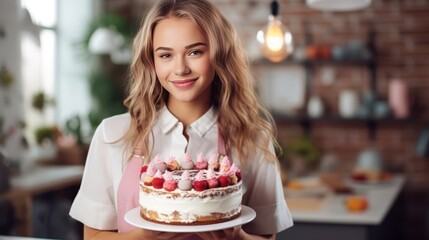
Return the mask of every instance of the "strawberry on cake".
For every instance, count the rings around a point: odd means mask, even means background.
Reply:
[[[140,215],[146,220],[159,223],[178,225],[199,225],[223,222],[239,217],[241,213],[242,190],[241,175],[240,171],[236,165],[231,163],[227,156],[223,157],[221,162],[216,158],[211,155],[208,162],[202,153],[197,156],[198,161],[194,164],[189,154],[185,154],[181,165],[176,161],[174,157],[170,157],[165,164],[157,155],[150,165],[142,167],[142,172],[140,186],[139,204],[141,208]]]

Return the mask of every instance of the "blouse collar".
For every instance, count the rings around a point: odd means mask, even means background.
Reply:
[[[218,116],[217,112],[213,106],[198,119],[192,123],[191,122],[190,127],[195,131],[202,137],[213,127],[217,121]],[[169,111],[167,107],[163,107],[160,111],[159,120],[160,125],[163,134],[167,134],[170,131],[177,126],[180,121]]]

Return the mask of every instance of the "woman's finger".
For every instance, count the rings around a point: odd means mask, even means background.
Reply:
[[[222,240],[226,239],[227,240],[231,239],[232,240],[237,239],[238,236],[241,229],[241,226],[237,226],[237,227],[230,228],[222,230],[206,232],[200,232],[196,234],[201,238],[205,240]]]
[[[158,239],[175,240],[180,240],[185,239],[190,236],[194,234],[190,233],[181,233],[167,232],[163,232],[156,236]]]

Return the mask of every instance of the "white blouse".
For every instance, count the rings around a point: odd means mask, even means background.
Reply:
[[[104,120],[97,129],[93,137],[88,154],[82,181],[80,189],[72,205],[70,212],[70,216],[90,227],[102,230],[117,230],[117,191],[127,159],[131,154],[124,151],[124,145],[122,141],[116,142],[128,129],[130,122],[130,114],[122,114]],[[293,225],[292,217],[285,201],[279,172],[276,166],[263,159],[263,154],[260,150],[254,157],[245,160],[250,163],[240,167],[242,173],[243,187],[243,204],[250,207],[256,211],[256,219],[242,227],[246,232],[256,234],[271,234],[279,232]],[[218,134],[217,121],[217,113],[213,107],[200,118],[187,127],[186,131],[189,137],[189,142],[183,135],[183,124],[164,107],[160,112],[158,120],[153,128],[154,142],[150,141],[154,148],[152,156],[158,155],[164,160],[173,155],[180,162],[185,152],[189,152],[195,162],[199,152],[208,156],[212,153],[217,153]],[[236,152],[232,150],[231,157],[238,160]]]

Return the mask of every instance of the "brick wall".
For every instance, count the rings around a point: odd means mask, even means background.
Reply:
[[[412,117],[404,121],[381,121],[377,123],[373,141],[370,139],[367,122],[351,121],[314,121],[311,125],[311,134],[323,154],[335,154],[340,161],[340,168],[345,172],[350,171],[359,152],[369,146],[373,146],[380,150],[387,166],[391,169],[405,174],[407,178],[405,191],[406,215],[404,220],[407,239],[423,239],[425,228],[425,218],[429,211],[429,158],[419,158],[415,151],[418,135],[423,127],[429,127],[429,0],[374,0],[370,7],[360,11],[344,13],[329,13],[312,10],[305,6],[305,0],[280,0],[280,13],[283,20],[289,27],[294,37],[296,49],[304,48],[309,43],[329,45],[344,44],[351,40],[359,40],[365,43],[370,39],[369,31],[373,29],[375,33],[374,45],[376,50],[376,78],[375,89],[380,99],[388,100],[388,83],[395,78],[403,79],[408,85],[412,94]],[[265,25],[269,11],[269,0],[250,1],[232,0],[212,0],[236,27],[246,46],[250,57],[255,60],[259,57],[255,37],[256,31]],[[330,113],[338,113],[338,94],[342,89],[351,88],[361,93],[370,88],[370,74],[364,66],[335,66],[335,81],[329,85],[323,84],[321,80],[321,67],[316,67],[307,95],[316,94],[322,97]],[[109,0],[107,6],[120,12],[137,16],[147,9],[146,1],[127,1]],[[285,142],[303,133],[302,126],[296,122],[286,122],[278,121],[279,139]]]
[[[370,7],[361,11],[342,13],[326,13],[309,9],[305,5],[305,0],[282,0],[280,4],[280,13],[284,22],[288,25],[293,35],[296,47],[303,47],[310,43],[332,45],[345,43],[351,40],[360,40],[365,43],[370,40],[368,32],[373,29],[375,33],[374,43],[376,52],[376,80],[375,89],[380,99],[388,100],[388,86],[391,79],[398,78],[406,81],[412,93],[412,117],[405,121],[383,121],[377,122],[374,140],[370,140],[367,122],[315,121],[311,124],[311,135],[323,154],[334,154],[340,162],[339,168],[346,172],[351,170],[359,152],[369,146],[374,146],[380,151],[388,168],[406,174],[407,182],[404,192],[406,202],[404,225],[407,239],[423,239],[425,228],[428,224],[425,219],[429,211],[429,158],[418,158],[415,150],[418,136],[422,128],[429,125],[429,46],[429,0],[375,0]],[[338,113],[338,94],[342,89],[351,88],[362,93],[370,87],[370,75],[365,68],[352,66],[340,66],[335,69],[335,82],[330,85],[321,84],[320,68],[315,68],[308,95],[315,94],[321,96],[331,113]],[[250,47],[255,47],[254,38],[257,29],[265,26],[269,1],[256,1],[245,3],[238,1],[217,1],[218,5],[237,26],[244,41]],[[279,140],[286,142],[303,132],[300,123],[278,121]],[[240,16],[229,17],[235,13]]]

